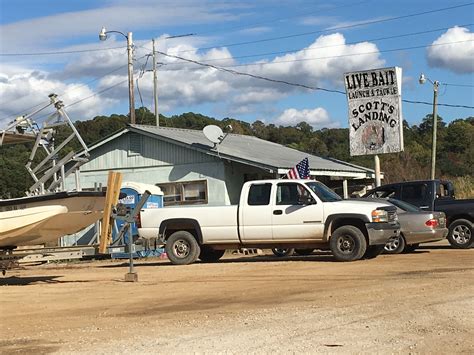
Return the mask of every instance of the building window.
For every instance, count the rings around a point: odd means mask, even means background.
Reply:
[[[194,181],[182,182],[155,184],[160,187],[164,194],[164,203],[165,207],[168,206],[178,205],[195,204],[208,204],[207,181],[205,180],[198,181]]]
[[[141,152],[141,145],[142,141],[140,135],[135,133],[130,133],[129,138],[129,145],[128,156],[136,156],[140,154]]]

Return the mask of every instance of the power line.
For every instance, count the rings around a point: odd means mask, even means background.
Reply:
[[[457,84],[445,83],[441,83],[442,85],[449,86],[463,87],[467,87],[474,88],[474,85],[462,84]]]
[[[125,49],[128,47],[121,46],[119,47],[95,48],[95,49],[74,50],[68,51],[60,51],[42,52],[20,53],[0,53],[0,56],[31,56],[52,55],[73,54],[77,53],[81,53],[92,52],[109,50],[118,49]]]
[[[282,84],[297,87],[303,88],[315,91],[322,91],[341,94],[346,95],[345,91],[334,89],[329,89],[321,87],[304,85],[305,84],[293,83],[288,81],[275,79],[253,74],[238,71],[205,63],[190,59],[168,54],[160,51],[156,51],[156,52],[165,56],[170,57],[192,63],[201,66],[212,68],[221,71],[229,73],[235,75],[245,76],[260,80]],[[474,106],[460,105],[438,103],[438,106],[452,107],[474,109]],[[403,102],[418,104],[433,105],[429,102],[419,101],[405,100],[404,98]]]
[[[319,46],[308,48],[300,48],[289,50],[263,53],[230,57],[225,57],[209,59],[202,61],[207,63],[211,62],[227,60],[248,58],[265,56],[270,55],[282,54],[291,53],[302,51],[310,51],[327,48],[340,47],[342,46],[359,44],[365,42],[371,42],[382,41],[390,39],[406,37],[430,33],[448,30],[450,27],[436,29],[402,34],[361,40],[357,41],[349,42],[342,44]],[[472,27],[474,24],[459,25],[465,27]],[[316,59],[334,58],[333,56],[331,57],[326,57],[318,58]],[[241,66],[249,65],[251,64],[241,64]],[[171,63],[170,65],[176,65],[176,63]],[[141,47],[147,49],[149,48],[143,47]],[[256,66],[259,63],[255,63]],[[373,54],[372,52],[368,54]]]
[[[271,65],[285,63],[300,62],[323,59],[328,59],[366,55],[383,53],[400,51],[417,49],[433,47],[460,43],[473,42],[474,40],[465,40],[463,41],[456,41],[416,46],[415,46],[373,51],[338,55],[331,56],[317,57],[296,59],[286,60],[281,60],[269,62],[251,63],[229,65],[222,67],[229,68],[239,67],[262,66]],[[169,57],[172,57],[183,60],[182,57],[172,55],[156,51],[159,53]],[[170,63],[166,65],[178,65],[184,63]],[[204,60],[200,63],[206,63],[211,60]],[[187,62],[187,57],[183,59]]]
[[[307,10],[299,12],[290,16],[281,17],[270,19],[265,21],[250,23],[243,25],[208,31],[202,32],[197,33],[197,35],[202,35],[210,33],[214,33],[218,31],[219,33],[232,31],[239,29],[247,29],[247,28],[264,24],[278,22],[284,20],[288,20],[288,19],[302,16],[307,16],[316,13],[328,12],[336,10],[342,8],[347,8],[357,6],[366,3],[370,2],[370,0],[365,1],[361,1],[356,3],[350,4],[345,4],[340,6],[336,6],[328,9],[320,9],[313,11],[308,12]]]
[[[320,33],[331,32],[338,30],[348,29],[357,27],[364,26],[397,20],[425,15],[464,7],[474,5],[474,2],[453,6],[421,12],[411,14],[392,17],[387,18],[383,19],[373,20],[352,24],[351,25],[339,26],[321,30],[292,34],[284,36],[273,37],[269,38],[251,41],[223,44],[215,46],[207,47],[201,47],[194,50],[188,50],[176,52],[177,53],[181,53],[192,52],[196,50],[205,50],[218,48],[225,47],[231,47],[266,42],[297,37],[311,35]]]

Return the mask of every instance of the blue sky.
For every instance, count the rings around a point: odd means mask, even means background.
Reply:
[[[98,40],[98,33],[103,25],[109,30],[133,33],[135,48],[135,71],[144,105],[153,111],[151,60],[146,61],[146,55],[151,52],[151,39],[155,37],[158,50],[164,53],[272,79],[336,90],[343,90],[343,72],[383,67],[398,66],[403,68],[403,99],[432,102],[433,89],[430,84],[418,85],[418,76],[422,72],[431,79],[441,81],[439,103],[474,106],[474,3],[466,1],[310,1],[304,0],[282,1],[168,1],[137,0],[69,1],[18,0],[0,2],[0,61],[0,128],[18,114],[29,113],[47,100],[47,95],[52,92],[60,94],[72,119],[89,119],[97,115],[128,112],[128,98],[125,39],[119,35],[111,35],[105,43]],[[262,120],[267,123],[292,125],[305,120],[315,128],[348,126],[346,97],[339,94],[305,89],[223,72],[159,54],[159,111],[167,116],[191,111],[219,118],[231,117],[251,122]],[[411,124],[418,124],[432,109],[430,105],[403,103],[403,116]],[[447,121],[474,115],[473,109],[440,106],[438,112]],[[169,39],[165,37],[190,33],[194,36]],[[142,105],[136,90],[136,108]]]

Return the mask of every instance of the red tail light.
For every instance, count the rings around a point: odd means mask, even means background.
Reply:
[[[425,222],[425,224],[426,226],[434,228],[438,226],[439,224],[437,219],[431,219]]]

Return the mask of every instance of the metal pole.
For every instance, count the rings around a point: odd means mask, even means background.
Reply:
[[[128,70],[129,92],[129,111],[131,125],[136,123],[135,116],[134,94],[133,75],[133,45],[132,32],[129,32],[127,38],[128,65]]]
[[[343,196],[346,200],[349,197],[348,192],[348,181],[349,180],[345,179],[343,181]]]
[[[376,187],[380,186],[381,185],[380,170],[380,161],[378,155],[376,155],[374,156],[375,170],[375,181]]]
[[[431,180],[435,179],[436,159],[436,155],[437,133],[437,100],[439,83],[440,82],[436,81],[433,84],[433,89],[434,93],[433,100],[433,122],[432,145],[431,168],[431,173],[430,178]]]
[[[157,81],[156,59],[155,44],[155,39],[152,40],[153,54],[153,70],[154,90],[154,110],[156,121],[156,126],[159,127],[159,121],[158,102]]]

